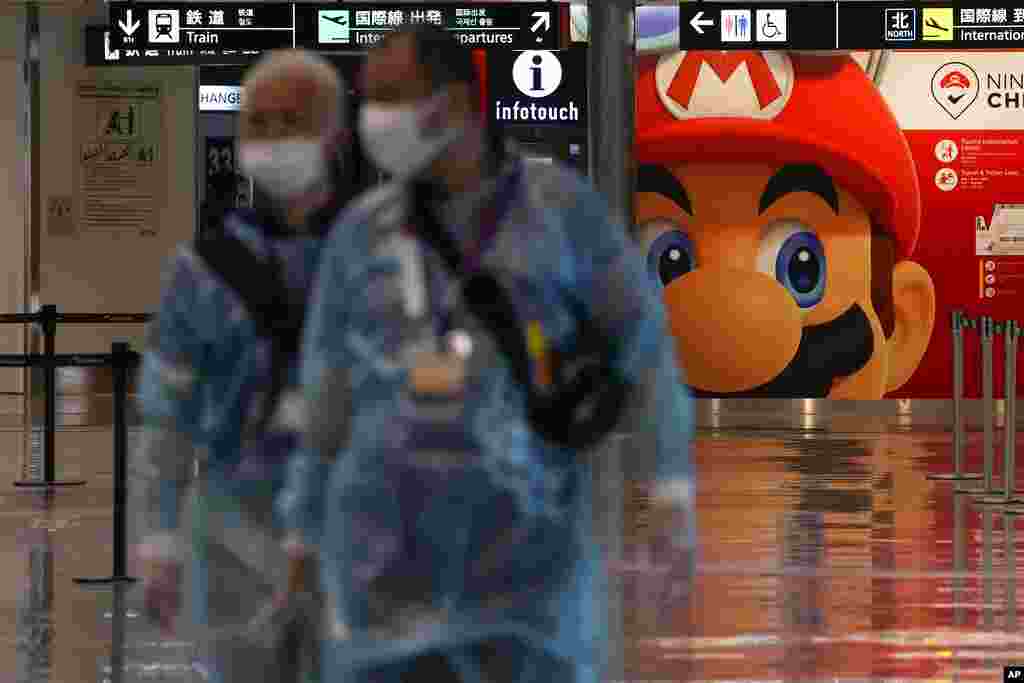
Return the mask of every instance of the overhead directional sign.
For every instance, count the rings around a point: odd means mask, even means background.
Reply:
[[[937,3],[930,0],[905,0],[895,3],[872,0],[803,0],[775,2],[701,1],[680,0],[678,11],[678,47],[682,50],[839,50],[910,49],[933,50],[1005,50],[1024,46],[1024,3],[994,2],[977,8],[974,2]]]
[[[148,2],[139,4],[113,2],[109,4],[111,25],[111,48],[121,49],[121,62],[186,63],[217,57],[238,61],[266,50],[294,46],[293,7],[288,4],[217,4]]]
[[[366,50],[388,32],[409,24],[432,23],[453,32],[461,44],[472,49],[547,50],[559,48],[559,14],[557,6],[544,3],[518,2],[475,4],[341,4],[238,2],[223,3],[167,2],[148,0],[144,2],[109,2],[109,51],[119,53],[117,59],[103,59],[102,63],[135,64],[231,64],[251,62],[258,54],[274,48],[299,47],[325,52]]]
[[[318,4],[296,3],[296,46],[317,50],[344,49],[365,49],[376,43],[387,33],[405,25],[421,23],[434,24],[453,32],[461,44],[470,48],[501,48],[515,50],[538,49],[557,49],[559,38],[557,27],[557,8],[544,3],[430,4]]]

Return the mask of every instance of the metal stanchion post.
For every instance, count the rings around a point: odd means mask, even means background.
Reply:
[[[20,487],[46,487],[84,485],[85,480],[76,480],[56,481],[55,464],[55,441],[57,405],[55,336],[58,315],[56,305],[43,305],[40,310],[40,323],[44,337],[44,409],[45,413],[44,424],[44,477],[42,481],[18,481],[14,485]]]
[[[1023,502],[1015,497],[1015,451],[1016,431],[1015,427],[1016,369],[1016,359],[1018,338],[1020,333],[1020,326],[1014,321],[1007,321],[1002,327],[1004,338],[1004,399],[1005,411],[1003,481],[1003,489],[1001,495],[986,496],[979,501],[984,504],[999,505],[1011,505]]]
[[[945,473],[929,475],[929,479],[953,481],[981,480],[981,475],[964,472],[963,454],[965,441],[964,419],[963,412],[964,380],[964,345],[963,330],[971,326],[971,322],[961,310],[954,310],[951,317],[951,327],[953,346],[953,435],[954,469],[953,473]]]
[[[1009,321],[1005,324],[1004,365],[1004,391],[1005,413],[1004,440],[1004,503],[1009,504],[1021,501],[1015,498],[1016,492],[1015,473],[1016,410],[1016,388],[1017,382],[1016,369],[1017,342],[1020,332],[1020,328],[1016,321]]]
[[[132,355],[128,343],[116,342],[112,346],[111,360],[114,372],[114,408],[113,431],[114,475],[113,547],[114,545],[113,571],[111,576],[100,578],[74,578],[76,583],[89,585],[134,582],[137,578],[127,576],[126,565],[127,548],[126,543],[126,520],[125,516],[127,483],[126,478],[127,434],[127,374]]]
[[[994,426],[995,412],[994,408],[993,365],[993,341],[997,326],[991,317],[983,316],[980,321],[982,360],[983,408],[983,441],[984,475],[983,490],[975,492],[982,496],[989,497],[1001,494],[1003,489],[997,489],[994,483]]]

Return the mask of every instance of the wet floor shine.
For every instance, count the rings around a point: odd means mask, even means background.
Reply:
[[[1023,516],[1004,514],[1005,508],[978,505],[976,495],[957,494],[952,483],[931,480],[927,475],[947,472],[953,463],[949,433],[845,435],[818,432],[813,434],[705,434],[697,441],[698,505],[701,560],[690,613],[680,617],[676,632],[628,640],[628,679],[667,681],[896,681],[1001,680],[1005,664],[1024,664],[1024,635],[1018,631],[1018,561]],[[982,472],[981,440],[970,438],[966,470]],[[1001,483],[1001,449],[996,460],[994,482]]]
[[[952,483],[928,479],[951,468],[952,457],[949,433],[855,434],[733,431],[700,433],[694,449],[698,473],[699,563],[689,607],[672,613],[667,623],[651,629],[640,605],[626,604],[625,678],[630,681],[998,681],[1006,664],[1024,664],[1024,636],[1018,627],[1018,553],[1024,541],[1024,515],[1007,515],[1002,508],[979,505],[974,495],[956,493]],[[197,681],[189,638],[163,642],[138,613],[138,590],[85,589],[72,580],[112,573],[112,466],[109,428],[62,430],[58,435],[58,476],[85,479],[88,483],[46,496],[12,486],[28,469],[31,440],[18,430],[0,431],[0,442],[7,456],[0,465],[0,570],[6,573],[0,588],[0,680],[22,683]],[[981,439],[971,435],[966,469],[981,472]],[[643,501],[627,500],[627,525],[636,524]],[[1001,482],[1002,452],[997,452],[995,482]]]

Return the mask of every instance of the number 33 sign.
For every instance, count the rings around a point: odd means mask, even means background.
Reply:
[[[234,139],[227,137],[206,137],[206,178],[214,178],[220,176],[235,176]]]

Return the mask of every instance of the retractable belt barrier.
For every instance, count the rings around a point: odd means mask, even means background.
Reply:
[[[83,480],[57,481],[55,469],[55,443],[57,394],[56,371],[58,367],[99,367],[112,365],[112,354],[55,354],[55,338],[58,324],[144,324],[152,319],[152,314],[82,313],[59,313],[55,305],[43,305],[38,312],[22,314],[0,314],[0,324],[34,324],[40,326],[44,339],[43,354],[0,354],[0,367],[42,367],[44,374],[44,437],[43,441],[44,471],[42,480],[17,481],[14,485],[20,487],[47,488],[85,484]]]
[[[112,367],[114,380],[113,391],[114,408],[113,423],[114,495],[114,551],[112,576],[100,578],[76,578],[74,582],[82,584],[102,584],[131,582],[136,580],[127,575],[126,521],[127,475],[126,469],[127,447],[127,401],[129,373],[138,367],[142,357],[125,342],[113,342],[110,353],[94,354],[55,354],[56,328],[58,324],[104,324],[145,323],[151,320],[152,314],[59,314],[55,305],[45,305],[35,314],[0,314],[0,324],[38,324],[44,336],[44,352],[40,354],[0,354],[0,367],[42,367],[44,371],[44,475],[42,480],[15,482],[15,486],[51,490],[56,487],[85,484],[82,480],[57,481],[55,474],[56,390],[56,369],[62,367]]]
[[[1024,514],[1024,499],[1020,498],[1015,487],[1017,362],[1019,340],[1024,329],[1017,321],[997,321],[987,316],[971,319],[963,310],[952,311],[951,322],[953,354],[953,437],[954,469],[952,473],[929,475],[929,478],[957,482],[980,481],[980,485],[958,488],[957,493],[969,493],[978,496],[977,502],[986,505],[1005,506],[1006,512]],[[983,401],[983,473],[966,473],[964,464],[965,432],[963,404],[964,396],[964,338],[966,330],[978,330],[981,353],[981,370]],[[995,340],[1000,334],[1004,338],[1004,387],[1005,423],[1003,449],[1003,480],[1001,485],[995,482],[995,402],[993,361]]]

